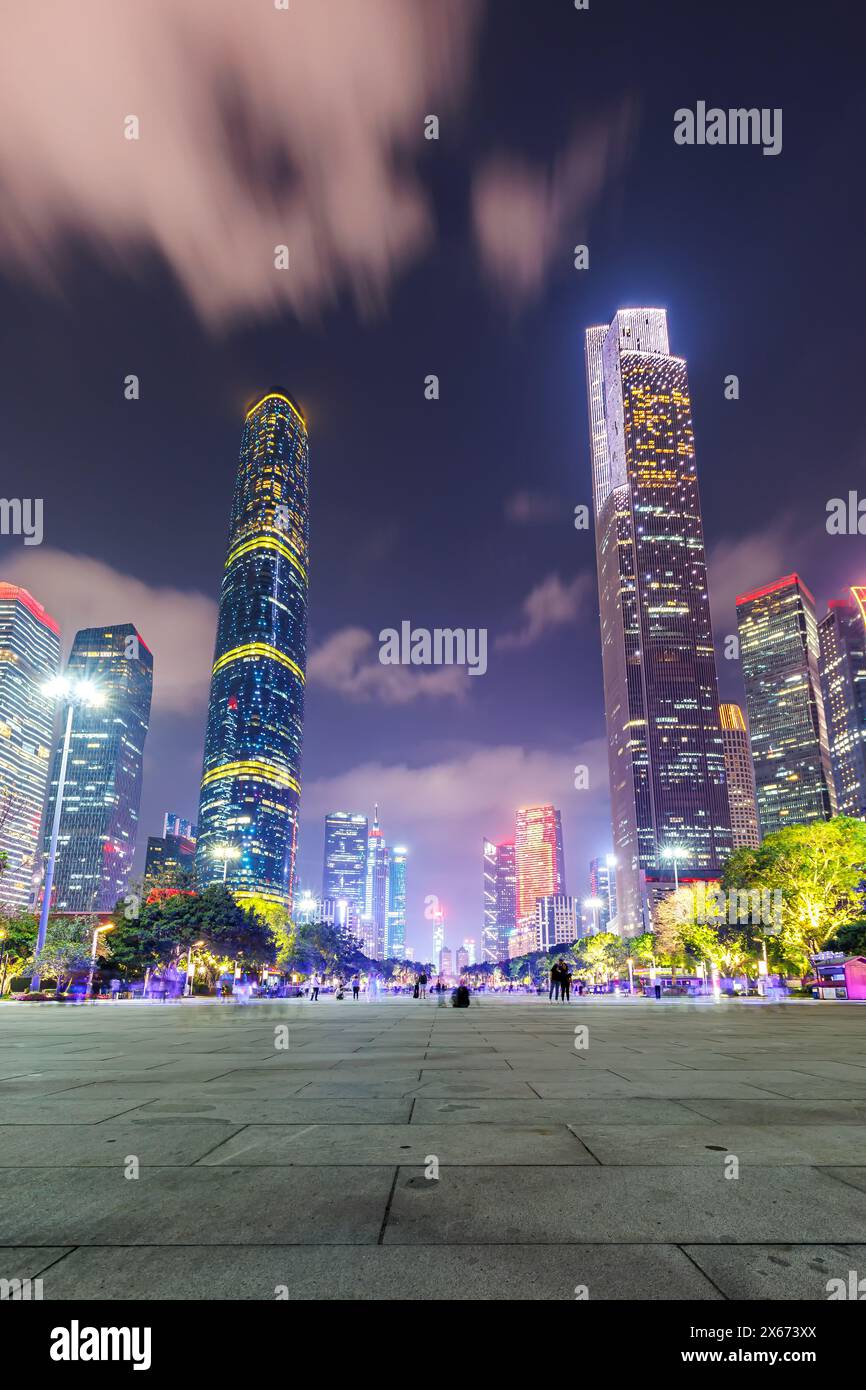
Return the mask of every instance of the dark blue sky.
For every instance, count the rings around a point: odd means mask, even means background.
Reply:
[[[377,796],[387,837],[410,846],[408,942],[426,954],[430,940],[422,899],[437,892],[450,910],[449,944],[480,934],[480,837],[505,837],[515,805],[544,796],[562,807],[569,890],[585,894],[588,858],[608,849],[599,645],[592,534],[573,530],[574,505],[590,502],[582,330],[632,303],[667,307],[672,349],[689,362],[714,618],[718,636],[735,630],[733,594],[796,568],[823,602],[866,574],[863,538],[825,535],[826,501],[864,485],[862,395],[864,300],[862,146],[866,102],[848,6],[653,4],[596,0],[581,14],[563,0],[497,0],[480,11],[477,39],[465,41],[466,81],[451,102],[419,93],[419,112],[442,109],[439,142],[412,137],[394,159],[415,178],[430,211],[430,242],[393,268],[372,312],[340,285],[303,312],[252,302],[241,318],[206,324],[184,269],[143,233],[131,242],[94,209],[60,229],[30,212],[37,255],[27,274],[10,259],[0,218],[0,312],[3,493],[45,498],[44,551],[0,540],[0,577],[25,582],[71,629],[90,621],[135,621],[172,677],[174,693],[156,708],[148,744],[141,836],[158,832],[164,808],[195,816],[212,628],[244,405],[258,390],[282,381],[309,414],[312,474],[310,652],[353,627],[374,635],[407,619],[420,626],[487,627],[491,646],[488,675],[467,681],[464,695],[366,698],[331,672],[308,685],[300,862],[303,881],[320,886],[322,813],[331,803],[370,813]],[[595,147],[625,109],[632,117],[601,182],[552,219],[537,290],[517,300],[494,274],[472,227],[478,176],[493,158],[521,162],[553,190],[567,150]],[[783,153],[770,159],[757,148],[679,148],[673,141],[673,111],[696,104],[783,108]],[[521,630],[521,604],[555,575],[575,611],[524,644],[495,648],[496,637]],[[509,521],[508,502],[531,493],[541,520]],[[719,659],[723,697],[742,698],[736,664]],[[573,766],[590,763],[590,791],[573,790]],[[589,244],[590,270],[572,269],[572,246]],[[140,375],[141,400],[123,400],[123,377]],[[440,375],[441,400],[424,401],[426,374]],[[740,376],[740,401],[723,400],[726,374]],[[519,206],[513,207],[512,237],[520,260]]]

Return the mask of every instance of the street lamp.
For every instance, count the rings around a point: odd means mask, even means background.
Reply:
[[[193,944],[188,948],[187,969],[187,976],[184,991],[184,997],[190,997],[192,993],[192,986],[195,970],[194,955],[194,951],[205,944],[204,939]]]
[[[114,924],[110,922],[101,926],[97,926],[94,930],[93,935],[90,968],[88,978],[88,982],[85,997],[89,997],[92,993],[93,979],[96,963],[97,956],[98,938],[100,933],[107,932],[115,929]]]
[[[223,875],[222,880],[225,885],[227,879],[227,867],[229,861],[240,857],[242,851],[238,848],[227,845],[213,847],[210,851],[212,857],[223,862]]]
[[[633,957],[628,957],[627,962],[629,973],[629,991],[630,995],[634,995],[634,988]]]
[[[43,889],[43,897],[34,955],[37,960],[45,945],[49,912],[50,908],[66,774],[72,731],[74,711],[76,707],[96,707],[105,703],[105,695],[94,682],[86,679],[77,679],[59,675],[43,686],[43,693],[50,698],[67,701],[67,713],[53,819],[48,861]],[[41,978],[37,964],[30,982],[30,989],[34,992],[39,989]]]
[[[593,927],[596,934],[598,933],[598,909],[604,905],[604,900],[598,897],[590,897],[584,900],[584,906],[592,909],[593,913]]]
[[[669,847],[661,849],[661,857],[664,859],[670,859],[673,863],[675,882],[675,891],[678,891],[678,861],[687,859],[689,853],[686,849],[678,847]]]

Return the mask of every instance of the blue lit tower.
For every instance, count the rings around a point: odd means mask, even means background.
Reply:
[[[246,415],[230,522],[228,550],[223,578],[210,695],[198,824],[196,867],[200,886],[224,879],[241,899],[256,897],[291,908],[299,803],[306,652],[309,528],[309,448],[305,417],[282,390],[271,390]]]
[[[405,949],[406,908],[406,867],[408,850],[404,847],[394,847],[391,851],[389,866],[387,929],[385,950],[386,958],[403,958]]]

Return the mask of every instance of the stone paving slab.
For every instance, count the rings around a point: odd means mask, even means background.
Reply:
[[[719,1166],[728,1154],[736,1155],[741,1163],[777,1166],[795,1165],[866,1164],[866,1125],[816,1125],[784,1126],[720,1124],[688,1125],[682,1124],[666,1125],[644,1124],[598,1125],[571,1120],[568,1124],[603,1165],[663,1165],[696,1164]]]
[[[217,1146],[223,1144],[242,1128],[239,1124],[168,1121],[161,1124],[152,1119],[147,1124],[110,1121],[96,1125],[41,1125],[37,1135],[26,1125],[0,1127],[0,1169],[24,1169],[32,1159],[37,1147],[39,1167],[121,1167],[129,1155],[134,1155],[142,1165],[188,1165],[196,1162]]]
[[[828,1289],[829,1280],[840,1279],[850,1288],[849,1279],[851,1271],[858,1271],[860,1279],[866,1275],[866,1245],[752,1245],[736,1246],[714,1245],[687,1245],[684,1250],[728,1300],[826,1300],[835,1289]]]

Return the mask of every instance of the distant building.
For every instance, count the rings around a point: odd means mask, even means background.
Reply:
[[[197,827],[188,820],[172,813],[166,812],[164,818],[163,836],[175,836],[195,843],[197,839]]]
[[[451,949],[443,946],[439,953],[439,974],[443,977],[447,978],[451,977],[453,972],[452,959],[452,954]]]
[[[830,602],[828,613],[819,626],[821,680],[837,814],[863,819],[866,815],[866,586],[856,586],[848,597]]]
[[[167,834],[161,837],[148,837],[144,874],[145,882],[154,882],[166,874],[190,873],[194,872],[196,847],[194,840],[172,834]]]
[[[725,756],[731,824],[734,849],[745,847],[757,848],[760,843],[754,771],[749,737],[742,709],[737,704],[721,704],[720,718]]]
[[[0,851],[7,856],[6,868],[0,879],[0,901],[7,906],[24,907],[32,901],[41,863],[40,838],[53,738],[55,699],[45,693],[45,685],[59,673],[60,631],[58,624],[25,588],[0,582]]]
[[[565,892],[565,878],[560,811],[552,805],[524,807],[517,811],[515,821],[515,857],[517,881],[517,919],[534,916],[536,899],[547,894],[560,894]]]
[[[325,816],[324,860],[322,897],[346,901],[348,918],[356,920],[365,913],[367,872],[368,822],[365,815],[343,811],[334,811]]]
[[[511,936],[517,925],[517,876],[515,846],[513,841],[507,841],[496,845],[495,876],[497,938],[496,961],[503,961],[509,958]]]
[[[91,681],[105,697],[103,704],[76,708],[61,811],[54,882],[54,910],[72,913],[110,913],[126,893],[138,832],[144,746],[149,724],[153,675],[153,656],[132,623],[81,630],[76,635],[66,670],[70,678]],[[59,742],[54,755],[46,813],[43,852],[48,855],[62,753]]]
[[[787,826],[827,819],[833,814],[835,798],[819,672],[819,641],[814,598],[796,573],[737,597],[736,602],[741,665],[745,687],[759,822],[762,837]]]
[[[477,959],[476,950],[476,941],[472,938],[465,938],[463,944],[463,949],[466,951],[469,965],[474,965]]]
[[[483,841],[483,913],[482,940],[482,959],[487,963],[496,963],[499,959],[499,940],[497,924],[497,894],[496,890],[497,868],[497,846],[486,838]]]
[[[538,899],[536,907],[537,929],[536,945],[534,949],[549,951],[558,945],[569,945],[575,941],[580,934],[578,922],[578,910],[576,900],[569,895],[559,894],[545,896]]]
[[[343,925],[336,900],[329,897],[317,897],[308,890],[303,890],[296,894],[293,906],[293,917],[296,924],[326,923],[332,925],[336,923]]]
[[[456,968],[458,976],[464,974],[470,963],[469,956],[465,946],[460,946],[456,952]]]
[[[403,847],[393,847],[390,852],[386,943],[386,958],[404,959],[405,946],[406,912],[406,871],[408,851]]]
[[[591,860],[589,877],[590,897],[599,899],[602,905],[596,909],[599,932],[606,932],[611,929],[610,923],[617,918],[616,876],[615,871],[616,862],[614,856],[608,855],[603,858],[597,857]]]
[[[507,954],[505,959],[513,959],[530,953],[538,949],[538,920],[536,914],[532,914],[518,920],[516,927],[509,932]]]

